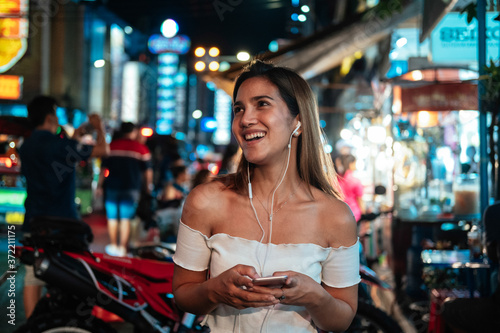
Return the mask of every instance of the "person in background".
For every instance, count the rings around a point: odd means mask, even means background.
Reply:
[[[186,196],[189,192],[189,187],[187,184],[190,178],[189,177],[187,166],[183,165],[174,166],[170,169],[172,174],[173,179],[165,186],[163,195],[162,200],[166,201],[177,200],[182,201]]]
[[[233,114],[232,131],[243,153],[236,173],[199,185],[190,192],[184,204],[174,259],[173,295],[178,307],[192,314],[207,314],[205,322],[213,332],[289,332],[345,331],[356,314],[359,277],[359,243],[356,232],[356,223],[348,206],[341,200],[331,159],[323,150],[317,105],[313,93],[305,80],[293,71],[257,60],[249,64],[236,80],[233,96]],[[253,278],[272,276],[286,276],[286,281],[275,288],[255,285]]]
[[[141,190],[140,196],[136,212],[136,218],[131,220],[131,232],[129,244],[132,247],[140,246],[141,243],[146,242],[160,242],[160,232],[155,214],[157,207],[156,202],[155,191],[150,190],[144,181]],[[137,141],[147,146],[148,142],[148,136],[143,135],[143,131],[144,127],[141,127],[137,135]],[[154,164],[153,166],[153,175],[154,173]],[[154,175],[153,177],[153,184],[154,182]]]
[[[175,241],[177,235],[179,222],[184,201],[190,189],[188,184],[190,178],[188,172],[188,168],[184,165],[171,167],[172,178],[173,177],[172,181],[168,182],[158,203],[158,208],[156,215],[160,231],[160,239],[164,241]]]
[[[359,222],[361,216],[364,212],[364,203],[362,199],[364,190],[364,188],[360,180],[354,176],[354,172],[356,169],[356,158],[351,154],[343,154],[337,157],[342,171],[341,171],[339,179],[339,184],[344,195],[344,200],[350,208],[357,222]]]
[[[134,123],[128,122],[122,122],[120,129],[120,134],[110,144],[110,155],[102,162],[98,186],[104,193],[104,204],[106,212],[110,244],[106,246],[106,253],[115,256],[123,256],[127,255],[131,227],[130,222],[135,216],[142,186],[145,186],[149,194],[153,189],[153,175],[150,151],[145,145],[137,141],[138,130]]]
[[[25,217],[22,230],[27,237],[30,233],[30,222],[33,218],[41,216],[53,216],[79,220],[80,216],[75,203],[76,189],[76,180],[75,173],[77,164],[90,158],[108,155],[109,147],[105,139],[104,125],[100,117],[95,114],[89,115],[89,124],[84,124],[74,131],[72,138],[59,134],[60,128],[56,111],[58,104],[54,98],[49,96],[37,96],[28,103],[28,119],[34,129],[31,135],[27,138],[19,149],[21,164],[21,173],[25,176],[27,195],[25,202]],[[30,317],[42,293],[43,281],[36,279],[32,267],[27,267],[24,284],[23,297],[26,318]],[[96,134],[95,145],[83,145],[79,142],[91,127]]]

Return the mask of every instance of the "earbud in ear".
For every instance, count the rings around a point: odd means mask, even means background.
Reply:
[[[299,120],[298,123],[296,127],[292,133],[292,136],[293,134],[296,138],[297,137],[301,134],[298,131],[301,126],[301,122]]]

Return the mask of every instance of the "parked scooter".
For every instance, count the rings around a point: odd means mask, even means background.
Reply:
[[[32,235],[23,242],[24,246],[16,247],[16,255],[22,263],[33,266],[37,277],[47,283],[48,293],[38,303],[31,317],[15,332],[58,332],[103,333],[116,332],[113,328],[103,320],[104,316],[115,315],[134,326],[134,332],[155,333],[190,332],[210,332],[199,325],[204,318],[180,311],[176,306],[172,294],[173,263],[140,258],[112,257],[105,254],[89,252],[88,246],[93,237],[90,228],[83,221],[46,218],[32,221]]]

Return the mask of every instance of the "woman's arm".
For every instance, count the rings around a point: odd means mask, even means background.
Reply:
[[[358,284],[344,288],[336,288],[328,286],[322,283],[324,292],[316,294],[317,299],[309,302],[306,307],[311,315],[313,320],[317,326],[326,331],[343,331],[347,329],[352,321],[357,310],[358,292]],[[323,221],[327,221],[324,229],[328,231],[329,243],[332,248],[346,247],[351,247],[358,242],[356,222],[348,206],[342,202],[336,200],[330,203],[325,211],[327,213],[322,216]],[[356,250],[355,257],[350,260],[351,265],[350,269],[356,273],[355,276],[359,276],[359,256],[358,245],[353,249]],[[331,217],[330,211],[336,211],[335,221]]]
[[[315,324],[322,329],[328,331],[345,331],[351,323],[357,311],[357,307],[358,285],[345,288],[333,288],[323,284],[323,286],[325,293],[319,296],[317,301],[310,304],[307,308]]]
[[[96,143],[91,153],[91,157],[100,157],[109,155],[109,145],[106,141],[104,125],[101,118],[96,114],[90,114],[89,117],[89,122],[94,128],[97,136],[95,141]]]

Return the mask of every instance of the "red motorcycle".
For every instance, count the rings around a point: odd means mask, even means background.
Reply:
[[[15,332],[80,332],[105,333],[116,332],[107,321],[113,316],[134,326],[134,332],[160,332],[164,333],[181,332],[210,332],[201,326],[202,317],[180,311],[175,304],[172,292],[173,262],[140,258],[114,257],[99,253],[92,253],[88,247],[93,238],[91,230],[85,222],[50,217],[32,220],[32,232],[15,251],[21,263],[33,266],[37,277],[47,283],[47,294],[37,304],[32,316]]]

